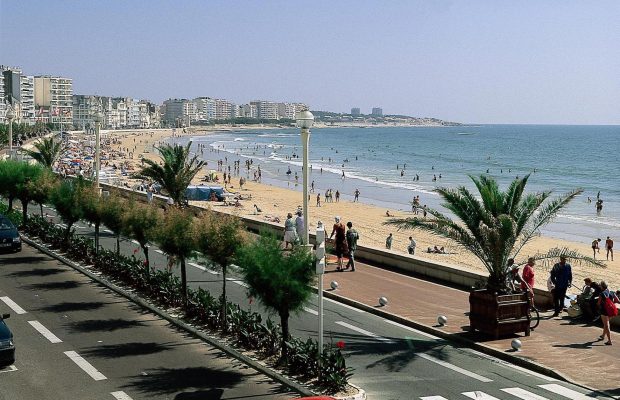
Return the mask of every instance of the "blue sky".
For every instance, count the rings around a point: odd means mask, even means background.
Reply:
[[[22,67],[27,74],[55,74],[74,78],[74,93],[129,96],[160,102],[167,98],[205,96],[226,98],[241,103],[256,99],[307,102],[312,109],[348,112],[352,106],[369,113],[371,107],[383,107],[385,113],[435,117],[462,122],[514,123],[620,124],[620,1],[448,1],[444,0],[408,1],[145,1],[72,1],[0,0],[0,63]]]

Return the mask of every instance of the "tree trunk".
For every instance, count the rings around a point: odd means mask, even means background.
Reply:
[[[71,223],[67,223],[67,227],[65,231],[65,234],[63,244],[64,247],[67,248],[69,243],[69,237],[73,223],[72,221]]]
[[[222,305],[221,314],[222,328],[223,332],[227,332],[227,305],[226,284],[227,267],[222,265],[222,274],[223,278],[222,283]]]
[[[182,296],[183,306],[187,308],[187,284],[186,271],[185,258],[181,256],[181,274],[182,292]]]
[[[120,255],[120,234],[117,234],[116,237],[116,251],[117,255]]]
[[[99,239],[100,223],[98,222],[96,223],[95,224],[95,254],[98,254],[99,250]]]
[[[8,199],[8,209],[7,213],[10,213],[13,209],[13,196],[9,196]]]
[[[149,255],[148,248],[146,244],[141,244],[141,247],[143,251],[145,258],[145,268],[147,275],[150,275],[150,268]]]
[[[28,215],[27,216],[28,201],[22,201],[22,209],[23,213],[22,220],[22,225],[25,225],[27,221]]]
[[[282,360],[286,364],[288,360],[288,350],[286,344],[290,337],[289,326],[289,317],[290,315],[288,310],[283,310],[279,312],[282,334],[282,341],[281,345],[282,349]]]
[[[43,203],[39,203],[40,209],[40,214],[42,218],[43,216]]]

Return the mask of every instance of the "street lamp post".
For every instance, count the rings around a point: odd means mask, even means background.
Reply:
[[[308,202],[308,190],[309,170],[308,166],[309,152],[309,146],[310,128],[313,124],[314,120],[313,114],[309,110],[305,110],[297,113],[296,118],[297,125],[301,130],[301,134],[303,149],[303,207],[304,229],[303,238],[301,238],[304,245],[309,245],[309,238],[308,225],[310,221],[309,217]]]
[[[13,145],[12,124],[12,120],[14,119],[15,115],[15,114],[11,106],[9,106],[6,112],[6,117],[8,121],[9,125],[8,129],[9,151],[9,159],[12,159],[13,149]]]
[[[100,125],[102,121],[103,117],[101,113],[98,110],[94,116],[95,128],[95,142],[96,140],[95,147],[95,184],[98,191],[100,190],[99,181],[100,159]]]

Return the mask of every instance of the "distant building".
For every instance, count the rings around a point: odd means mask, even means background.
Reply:
[[[28,124],[32,125],[35,124],[34,88],[33,77],[24,75],[21,69],[17,68],[0,65],[0,120],[4,120],[7,108],[10,104],[16,114],[15,122]]]
[[[199,97],[194,99],[193,100],[196,108],[197,120],[208,120],[215,119],[216,111],[216,100],[208,97]]]
[[[381,117],[383,116],[383,112],[382,108],[372,108],[372,110],[371,115],[377,117]]]
[[[162,118],[163,122],[168,126],[177,127],[181,121],[185,120],[185,114],[188,110],[188,105],[186,104],[191,102],[186,99],[169,99],[164,102],[165,112]]]
[[[360,108],[352,108],[351,111],[351,115],[355,117],[358,116],[362,115],[361,114]]]
[[[59,123],[65,125],[71,125],[73,117],[72,114],[72,98],[73,94],[72,79],[62,77],[50,76],[34,76],[34,101],[37,112],[37,119],[45,123]]]
[[[241,106],[241,112],[240,116],[242,117],[249,118],[258,118],[258,110],[256,105],[250,104],[245,104]]]

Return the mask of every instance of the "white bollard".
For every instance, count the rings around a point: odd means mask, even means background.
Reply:
[[[515,351],[519,351],[520,350],[522,346],[522,342],[518,339],[513,339],[511,342],[511,346]]]
[[[336,281],[331,281],[330,286],[332,290],[336,290],[339,286],[338,282]]]
[[[443,326],[447,324],[447,317],[443,315],[439,315],[441,316],[438,316],[437,321],[439,325]]]
[[[382,297],[379,298],[379,304],[382,306],[386,306],[388,304],[388,300],[387,298],[382,296]]]

